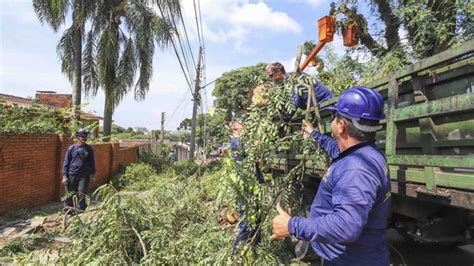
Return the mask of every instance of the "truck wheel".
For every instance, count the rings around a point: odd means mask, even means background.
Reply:
[[[285,242],[289,250],[292,251],[296,259],[307,262],[316,261],[318,258],[315,253],[311,250],[312,248],[309,241],[299,240],[293,236],[285,238]],[[303,195],[302,206],[300,210],[297,214],[299,216],[307,217],[310,212],[311,205],[317,190],[317,185],[313,183],[305,182],[304,185],[304,191]]]
[[[420,240],[420,238],[413,234],[408,232],[402,228],[397,228],[397,231],[409,245],[417,247],[427,247],[435,249],[444,250],[451,249],[456,247],[461,244],[462,244],[462,241],[456,240],[445,240],[441,242],[427,242]]]

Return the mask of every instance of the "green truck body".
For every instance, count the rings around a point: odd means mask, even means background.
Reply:
[[[365,85],[377,90],[384,96],[386,118],[383,122],[384,126],[376,135],[376,144],[385,153],[389,166],[392,186],[393,204],[391,219],[391,225],[397,228],[404,236],[418,243],[459,243],[471,240],[471,235],[474,231],[474,56],[474,41],[470,41],[398,71],[382,79]],[[299,163],[302,156],[290,152],[276,155],[277,159],[273,169],[276,172],[286,172]],[[307,186],[317,186],[319,177],[325,172],[323,165],[307,165]],[[330,132],[330,113],[322,111],[320,115],[326,134]],[[322,109],[336,101],[321,104]]]

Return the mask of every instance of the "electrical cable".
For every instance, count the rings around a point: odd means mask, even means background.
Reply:
[[[188,88],[192,95],[194,94],[190,80],[187,75],[182,62],[175,44],[173,39],[172,37],[171,41],[175,54],[177,58],[182,71],[185,77],[186,81],[188,85]],[[162,17],[165,18],[165,16],[162,9],[158,1],[158,7]]]

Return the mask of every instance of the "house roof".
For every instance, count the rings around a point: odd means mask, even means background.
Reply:
[[[38,105],[44,107],[55,108],[55,109],[60,107],[58,107],[53,105],[49,105],[43,102],[39,103],[34,99],[30,98],[25,98],[17,96],[5,94],[0,93],[0,99],[4,101],[3,105],[9,106],[16,105],[22,107],[31,107],[33,104]],[[80,119],[87,120],[103,120],[103,117],[88,112],[80,111]]]
[[[11,95],[5,94],[0,93],[0,100],[1,98],[4,102],[4,105],[17,105],[21,107],[27,107],[32,106],[33,102],[33,99],[29,98],[25,98]]]

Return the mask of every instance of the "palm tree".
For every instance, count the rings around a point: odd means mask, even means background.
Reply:
[[[65,22],[66,16],[71,8],[72,16],[72,24],[69,28],[65,30],[57,46],[57,51],[61,60],[61,65],[62,71],[72,83],[73,93],[72,92],[73,112],[73,118],[76,123],[79,119],[79,114],[81,102],[82,72],[82,42],[85,23],[92,14],[95,9],[96,0],[33,0],[33,8],[41,23],[48,23],[56,33]]]
[[[99,1],[90,29],[86,35],[83,63],[84,87],[87,94],[97,95],[98,88],[102,88],[105,94],[104,119],[104,135],[107,140],[111,132],[112,117],[114,110],[129,91],[133,88],[135,100],[142,100],[148,91],[153,69],[153,55],[156,43],[159,47],[166,47],[170,42],[174,33],[168,16],[176,16],[180,10],[179,0],[159,0],[155,2],[163,12],[164,16],[157,16],[148,0],[109,0],[107,1]],[[134,78],[138,71],[138,79]]]

